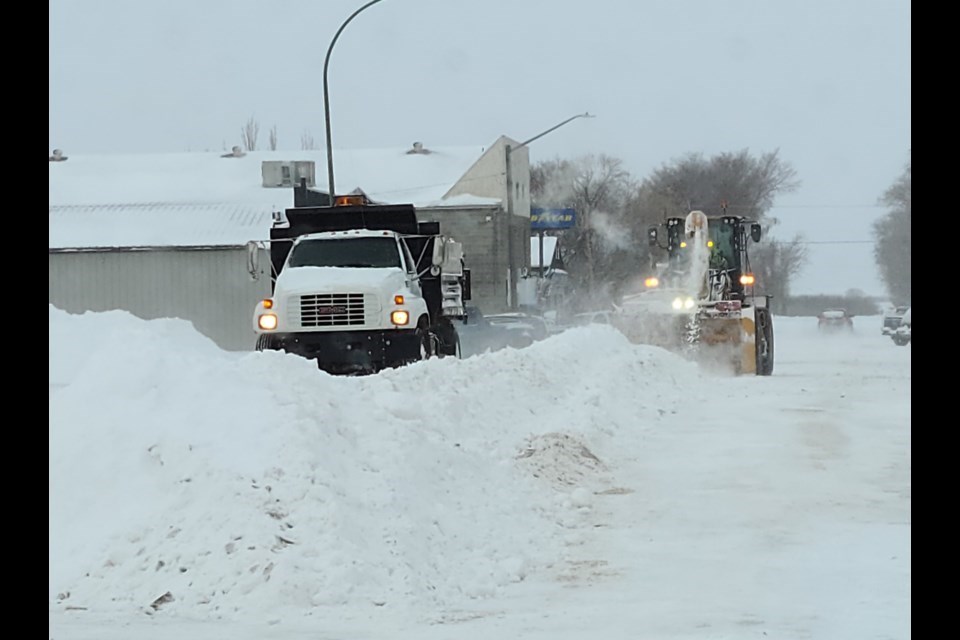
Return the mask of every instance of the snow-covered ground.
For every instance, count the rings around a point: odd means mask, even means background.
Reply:
[[[599,325],[573,329],[521,350],[508,349],[473,357],[430,361],[368,377],[333,378],[297,356],[271,352],[241,354],[222,351],[184,320],[141,320],[123,312],[71,315],[50,307],[50,637],[56,640],[216,640],[505,638],[800,639],[842,638],[907,639],[911,624],[911,350],[880,334],[880,316],[857,318],[851,335],[820,335],[814,318],[774,318],[776,362],[772,377],[733,377],[705,369],[658,348],[629,344],[615,329]]]

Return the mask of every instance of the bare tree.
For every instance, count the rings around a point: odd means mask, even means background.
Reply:
[[[275,124],[270,130],[269,135],[269,149],[272,151],[276,151],[277,147],[277,128]]]
[[[306,129],[301,135],[301,150],[312,150],[319,149],[311,133]]]
[[[700,154],[689,154],[670,165],[665,165],[653,173],[642,185],[643,195],[660,206],[666,206],[677,211],[677,215],[683,215],[697,208],[710,215],[721,215],[725,207],[731,213],[761,220],[773,205],[777,194],[793,192],[800,184],[792,167],[779,159],[777,150],[754,159],[746,149],[735,153],[722,153],[708,160]]]
[[[788,296],[790,281],[801,271],[807,260],[806,246],[799,236],[785,243],[770,240],[770,231],[777,221],[768,214],[779,194],[794,191],[800,184],[792,167],[778,158],[778,151],[763,154],[757,158],[752,157],[746,149],[735,153],[722,153],[706,160],[701,154],[688,154],[672,164],[662,166],[643,182],[631,206],[636,210],[636,219],[648,220],[652,217],[683,216],[697,208],[712,216],[728,212],[762,222],[766,228],[766,240],[752,250],[752,269],[764,291],[783,301]]]
[[[909,304],[911,300],[911,165],[909,160],[902,174],[887,190],[880,199],[880,203],[891,208],[889,212],[874,223],[873,227],[875,240],[874,258],[892,301],[897,304]]]
[[[257,147],[257,140],[259,133],[259,123],[251,116],[241,130],[241,136],[244,146],[247,151],[255,151]]]
[[[607,156],[589,156],[573,161],[559,159],[540,163],[531,168],[531,193],[539,206],[573,206],[577,212],[577,225],[563,234],[560,241],[562,258],[573,280],[581,289],[578,296],[588,300],[597,294],[616,296],[646,275],[652,262],[646,231],[649,226],[661,222],[667,217],[682,216],[697,208],[710,215],[720,215],[726,211],[764,222],[768,233],[777,220],[767,215],[777,195],[795,190],[800,185],[793,168],[779,159],[776,151],[755,158],[744,150],[736,153],[723,153],[706,160],[701,154],[690,154],[662,167],[638,184],[623,167],[621,161]],[[761,246],[754,250],[752,268],[765,285],[765,291],[786,297],[790,281],[806,263],[806,248],[800,238],[786,243],[760,242],[771,246],[765,251]]]
[[[564,233],[560,241],[562,258],[579,292],[573,297],[586,309],[606,306],[615,298],[618,285],[637,268],[644,246],[633,241],[630,225],[625,220],[626,204],[636,185],[620,159],[601,154],[584,156],[572,161],[558,159],[540,163],[531,168],[531,193],[538,206],[559,207],[572,207],[576,212],[575,226]]]
[[[771,306],[774,313],[782,313],[786,311],[787,302],[790,297],[790,286],[792,281],[802,270],[808,259],[807,244],[799,236],[788,242],[780,242],[769,239],[770,226],[766,232],[768,240],[762,241],[751,250],[752,263],[749,267],[756,278],[757,290],[772,296]]]

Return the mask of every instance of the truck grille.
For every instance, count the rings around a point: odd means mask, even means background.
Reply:
[[[339,293],[335,294],[313,294],[300,296],[300,327],[340,326],[363,325],[365,321],[364,295],[360,293]]]

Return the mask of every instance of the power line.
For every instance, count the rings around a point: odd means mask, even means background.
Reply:
[[[816,244],[876,244],[876,242],[872,240],[827,240],[825,241],[797,241],[793,242],[783,241],[770,241],[774,244],[786,245],[801,244],[805,245]]]

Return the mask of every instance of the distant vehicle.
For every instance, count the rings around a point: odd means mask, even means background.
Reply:
[[[892,336],[894,343],[899,346],[904,346],[910,343],[911,339],[911,331],[912,327],[911,310],[909,306],[901,318],[900,322]]]
[[[583,326],[591,324],[612,324],[612,311],[604,310],[599,311],[595,311],[579,313],[574,315],[573,320],[575,326]]]
[[[849,331],[853,330],[853,316],[848,313],[845,309],[829,309],[820,313],[818,317],[818,329],[826,332]]]
[[[901,305],[888,310],[883,314],[882,335],[888,335],[892,336],[896,331],[901,322],[903,315],[908,311],[909,307],[908,305]]]
[[[523,348],[547,337],[550,333],[544,319],[535,315],[519,312],[486,315],[476,306],[466,306],[464,320],[458,327],[458,333],[462,342],[462,352],[465,357],[491,351],[495,351],[508,347]]]
[[[534,342],[546,338],[549,333],[545,321],[540,317],[525,313],[513,312],[486,316],[487,321],[491,327],[506,331],[505,338],[506,346],[511,346],[517,348],[528,346]]]

